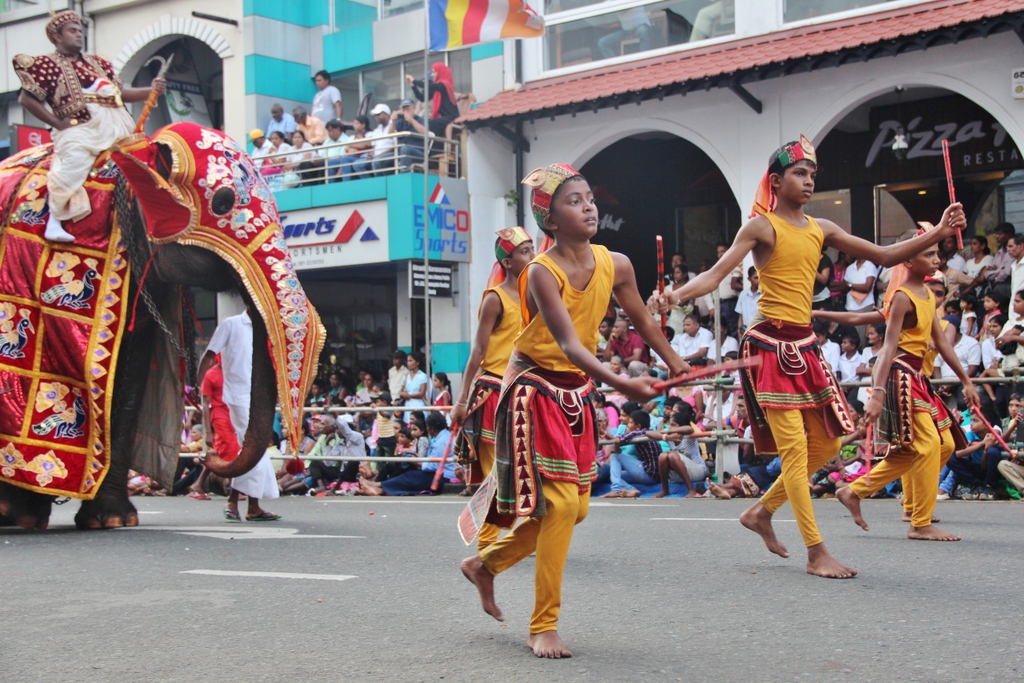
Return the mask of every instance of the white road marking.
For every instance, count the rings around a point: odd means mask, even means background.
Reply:
[[[249,577],[272,578],[294,579],[301,580],[317,580],[340,581],[357,578],[357,576],[351,575],[313,574],[282,572],[239,571],[217,570],[197,569],[184,571],[179,573],[186,574],[231,577]]]
[[[685,521],[708,522],[738,522],[739,518],[694,518],[672,517],[666,517],[664,518],[649,518],[649,521]],[[773,520],[773,522],[794,522],[797,520]]]
[[[592,501],[589,507],[620,507],[624,508],[645,507],[660,507],[679,506],[664,503],[660,504],[646,503],[625,503],[602,502]]]
[[[163,511],[138,511],[138,514],[143,515],[148,515],[163,514]]]
[[[366,536],[329,535],[321,534],[300,534],[299,530],[295,528],[264,526],[255,526],[255,524],[271,524],[258,521],[251,526],[234,525],[230,526],[149,526],[125,527],[139,531],[168,531],[184,535],[214,538],[222,540],[271,540],[338,539],[362,539]]]

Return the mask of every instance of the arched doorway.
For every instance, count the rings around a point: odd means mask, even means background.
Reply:
[[[145,66],[146,62],[156,55],[165,59],[173,55],[173,61],[166,75],[168,83],[168,96],[160,99],[158,106],[152,111],[146,125],[146,133],[153,133],[159,128],[170,123],[187,121],[218,129],[223,129],[223,67],[221,57],[205,43],[192,36],[165,36],[144,48],[132,62],[138,62],[138,70],[133,77],[132,86],[146,87],[161,68],[158,61]],[[140,111],[142,105],[135,105]]]
[[[957,199],[963,203],[969,219],[969,233],[990,235],[998,222],[1019,220],[1018,227],[1024,228],[1024,161],[1014,141],[990,113],[970,99],[941,87],[895,88],[856,107],[839,120],[818,145],[819,171],[816,191],[807,213],[830,219],[859,236],[885,244],[893,243],[903,232],[916,227],[916,221],[937,222],[949,202],[941,146],[943,138],[949,142]],[[892,146],[902,131],[907,146]]]
[[[663,236],[666,261],[675,252],[681,253],[690,271],[697,272],[715,262],[717,244],[729,244],[742,222],[742,216],[730,186],[719,168],[705,152],[691,142],[672,134],[660,131],[652,131],[629,136],[613,143],[589,159],[579,171],[588,178],[594,191],[601,217],[598,233],[593,242],[626,254],[632,262],[642,294],[651,289],[656,281],[656,235]]]

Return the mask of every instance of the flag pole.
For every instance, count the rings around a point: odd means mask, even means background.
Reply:
[[[430,0],[424,0],[424,15],[425,29],[423,99],[424,97],[424,132],[423,159],[424,191],[423,197],[424,219],[424,285],[425,353],[426,370],[428,374],[428,379],[433,376],[432,359],[430,291],[429,290],[430,238],[429,185],[429,126],[431,114],[430,79],[429,53],[430,49]],[[432,395],[429,389],[431,385],[428,380],[428,389],[427,396]]]

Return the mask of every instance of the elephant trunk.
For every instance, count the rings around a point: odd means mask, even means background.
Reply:
[[[274,368],[270,355],[266,328],[261,316],[255,315],[251,317],[253,329],[253,356],[249,416],[248,424],[239,455],[234,460],[228,461],[213,452],[208,453],[204,465],[214,473],[222,477],[235,477],[250,471],[258,464],[271,442],[277,396],[277,388]]]

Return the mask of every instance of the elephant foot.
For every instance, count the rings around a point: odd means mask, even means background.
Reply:
[[[88,501],[83,501],[79,510],[75,517],[75,522],[78,529],[83,530],[91,530],[138,526],[138,512],[126,495],[122,498],[101,497]]]
[[[0,483],[0,526],[11,526],[15,525],[27,530],[45,530],[48,526],[54,497],[31,491],[5,483]]]

